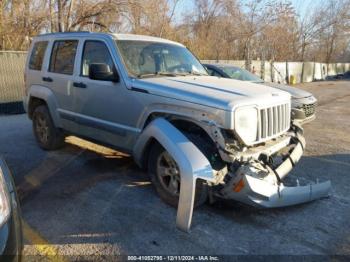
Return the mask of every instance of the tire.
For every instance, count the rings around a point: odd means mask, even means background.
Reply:
[[[180,175],[178,172],[178,191],[174,192],[165,186],[166,178],[160,174],[159,169],[159,163],[165,158],[170,157],[177,167],[176,163],[167,152],[159,143],[155,143],[151,148],[148,160],[148,170],[152,183],[161,199],[166,203],[172,206],[177,208],[179,200],[180,184]],[[206,202],[208,195],[208,189],[206,184],[204,180],[197,179],[196,186],[195,200],[194,207],[198,207]],[[169,184],[171,184],[171,180],[169,177]]]
[[[55,150],[60,148],[64,146],[64,141],[65,137],[63,131],[55,127],[55,126],[49,112],[48,108],[44,105],[39,105],[41,106],[36,107],[33,113],[32,119],[33,127],[33,131],[37,142],[40,147],[45,150]]]

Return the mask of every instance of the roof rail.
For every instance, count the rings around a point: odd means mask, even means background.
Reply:
[[[46,33],[38,35],[39,36],[53,35],[64,34],[68,34],[81,33],[85,33],[89,34],[87,33],[93,33],[89,31],[65,31],[67,32],[62,32]]]

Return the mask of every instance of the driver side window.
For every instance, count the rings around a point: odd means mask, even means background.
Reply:
[[[103,63],[108,65],[111,71],[113,69],[114,65],[112,58],[106,45],[102,41],[87,40],[84,45],[82,60],[81,75],[84,76],[88,76],[89,74],[89,65],[95,63]]]

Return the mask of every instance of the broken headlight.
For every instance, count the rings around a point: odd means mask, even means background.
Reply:
[[[235,131],[237,134],[242,140],[246,145],[249,145],[256,141],[257,137],[258,125],[258,111],[256,108],[252,107],[243,107],[236,109],[234,122],[235,124]]]
[[[8,190],[7,186],[1,167],[0,168],[0,227],[2,227],[7,221],[10,215],[10,199]]]

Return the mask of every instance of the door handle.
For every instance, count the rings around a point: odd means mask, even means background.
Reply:
[[[49,77],[42,77],[42,80],[46,82],[53,82],[53,79]]]
[[[87,86],[87,85],[81,82],[73,82],[73,86],[79,88],[86,88]]]

